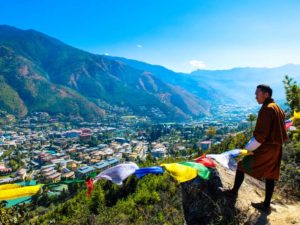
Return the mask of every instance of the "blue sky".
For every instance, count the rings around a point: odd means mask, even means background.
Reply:
[[[296,0],[179,0],[58,0],[0,0],[0,23],[17,27],[23,29],[34,29],[55,37],[68,44],[98,54],[106,54],[134,59],[164,66],[178,72],[189,72],[198,68],[209,69],[222,69],[236,67],[275,67],[290,63],[300,64],[300,1]]]

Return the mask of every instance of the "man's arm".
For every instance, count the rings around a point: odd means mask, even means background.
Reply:
[[[265,108],[260,111],[256,125],[255,129],[253,133],[253,136],[245,146],[245,149],[252,151],[256,150],[262,143],[264,143],[271,130],[272,122],[274,118],[274,113],[275,113],[272,108]]]
[[[254,130],[253,135],[257,142],[261,143],[262,145],[266,140],[266,139],[269,135],[271,131],[275,115],[275,111],[271,108],[267,108],[267,107],[261,110],[258,117],[256,125]]]

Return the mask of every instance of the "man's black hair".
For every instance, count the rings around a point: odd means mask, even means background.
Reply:
[[[273,92],[270,86],[265,84],[261,84],[256,87],[258,88],[264,93],[268,93],[270,98],[271,96],[272,98],[272,92]]]

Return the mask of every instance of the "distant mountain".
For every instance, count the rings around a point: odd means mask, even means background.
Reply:
[[[154,65],[139,61],[120,57],[106,56],[108,58],[123,62],[135,68],[142,70],[151,72],[155,76],[164,81],[183,91],[190,93],[197,97],[204,104],[208,107],[213,104],[228,103],[233,101],[233,99],[228,97],[220,97],[220,92],[212,87],[205,81],[198,81],[188,74],[184,73],[178,73],[159,65]]]
[[[177,73],[161,66],[123,58],[91,54],[65,44],[54,38],[33,30],[23,30],[8,26],[2,25],[0,29],[0,110],[19,116],[23,116],[32,111],[45,111],[51,114],[63,114],[67,116],[79,116],[86,119],[102,118],[105,114],[118,113],[123,113],[148,116],[153,119],[164,120],[183,120],[194,117],[200,117],[211,113],[211,106],[216,104],[237,103],[244,105],[254,103],[254,91],[257,84],[262,83],[269,83],[274,90],[274,98],[279,99],[284,99],[284,93],[282,81],[284,75],[287,74],[297,79],[300,77],[300,65],[287,65],[276,68],[236,68],[229,70],[201,70],[195,71],[190,74]]]
[[[245,105],[252,104],[257,104],[254,95],[255,89],[258,84],[269,84],[273,89],[275,99],[281,102],[285,100],[284,86],[282,82],[285,75],[289,75],[299,81],[300,75],[300,65],[290,64],[274,68],[253,68],[249,67],[241,68],[236,68],[225,70],[198,70],[189,74],[185,73],[177,73],[159,65],[153,65],[135,60],[118,57],[106,56],[109,58],[123,62],[133,67],[141,70],[150,71],[154,76],[158,77],[162,80],[171,84],[174,86],[193,94],[205,104],[209,106],[216,104],[225,104],[229,103]]]
[[[44,76],[45,72],[31,61],[19,55],[11,49],[6,47],[0,46],[0,89],[1,93],[0,100],[0,108],[8,112],[17,116],[23,116],[32,111],[46,111],[52,114],[57,114],[61,113],[68,116],[68,115],[81,116],[88,119],[96,118],[103,115],[104,111],[71,89],[52,83]]]
[[[288,64],[283,66],[274,68],[235,68],[228,70],[199,70],[195,71],[190,74],[192,78],[198,82],[205,82],[209,86],[216,89],[223,94],[221,95],[233,99],[237,102],[241,104],[248,104],[255,103],[255,97],[254,93],[257,85],[260,84],[266,84],[270,85],[273,90],[274,98],[281,101],[285,99],[284,86],[282,82],[286,74],[292,77],[299,82],[300,76],[300,65]]]
[[[33,30],[21,30],[13,27],[2,25],[0,29],[0,89],[1,93],[0,102],[0,109],[21,116],[33,111],[46,111],[52,114],[61,113],[68,116],[73,115],[90,119],[103,116],[105,112],[116,111],[127,111],[139,115],[146,115],[152,118],[161,119],[181,120],[196,116],[209,115],[209,104],[194,94],[159,77],[145,70],[135,68],[123,62],[102,56],[89,53],[67,45],[58,40]]]

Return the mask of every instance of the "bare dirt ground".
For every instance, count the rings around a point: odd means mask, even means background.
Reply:
[[[264,182],[254,179],[246,175],[244,182],[241,187],[235,206],[246,215],[241,224],[254,225],[263,225],[267,224],[274,225],[287,225],[289,224],[300,225],[300,201],[288,201],[275,192],[273,196],[271,205],[272,209],[272,213],[269,215],[266,214],[257,210],[251,206],[251,202],[262,202],[264,199],[264,190],[265,186]],[[225,188],[232,188],[234,180],[235,172],[222,167],[223,166],[218,166],[217,168],[220,174],[220,177]]]

